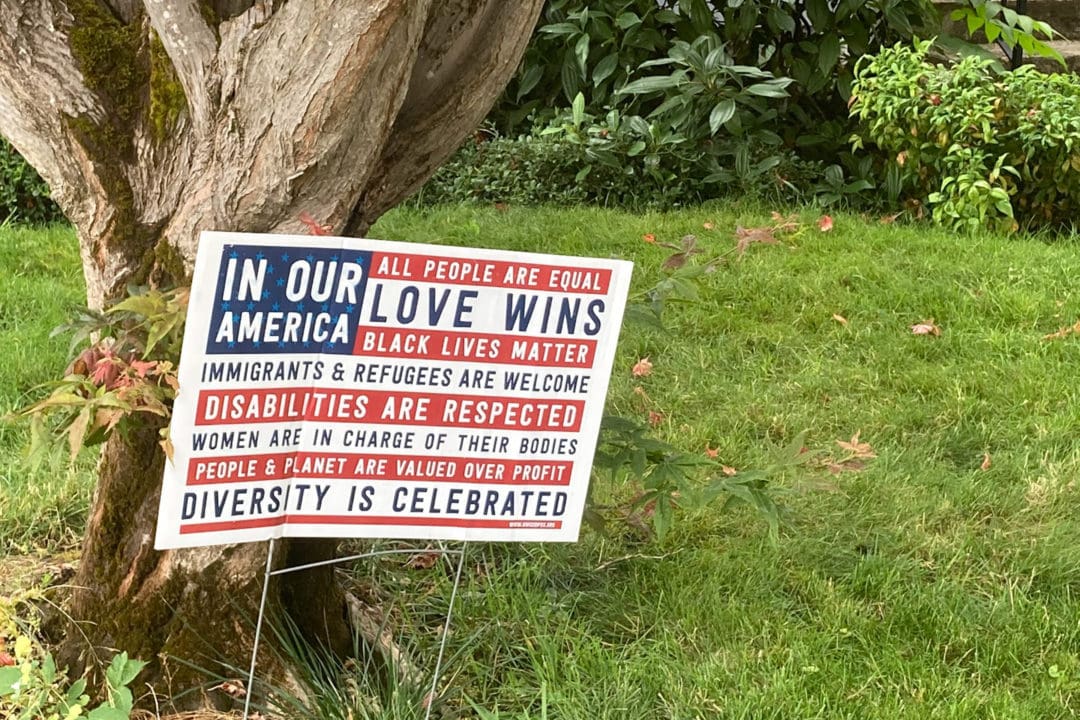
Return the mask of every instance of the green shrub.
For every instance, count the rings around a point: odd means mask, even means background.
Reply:
[[[824,177],[824,167],[783,154],[780,163],[760,172],[764,150],[746,150],[744,176],[732,182],[706,181],[706,175],[694,169],[692,163],[682,164],[676,152],[658,151],[656,165],[647,168],[647,155],[626,153],[636,137],[629,128],[618,130],[614,148],[603,138],[603,152],[599,155],[590,154],[589,136],[602,132],[603,128],[621,125],[616,113],[599,123],[578,128],[582,140],[572,140],[565,136],[524,136],[517,138],[496,138],[480,142],[471,139],[430,180],[412,202],[422,205],[461,203],[531,205],[554,204],[562,205],[593,204],[612,207],[641,208],[669,208],[689,205],[724,196],[749,196],[769,200],[798,200],[794,187],[809,187]],[[600,159],[610,152],[617,158],[613,165]]]
[[[973,229],[987,225],[1007,229],[1023,226],[1072,223],[1080,204],[1080,78],[1073,75],[1046,75],[1027,65],[1012,72],[998,72],[990,61],[969,56],[950,66],[930,61],[930,42],[920,42],[911,47],[897,45],[861,62],[855,87],[852,112],[861,124],[854,145],[882,152],[887,159],[897,192],[930,206],[936,221],[956,228]]]
[[[62,219],[62,214],[56,204],[51,200],[49,188],[36,172],[7,142],[0,138],[0,223],[8,218],[31,223],[44,223]]]
[[[549,0],[519,72],[490,117],[504,135],[527,131],[526,119],[544,124],[552,117],[551,108],[567,108],[581,91],[590,112],[601,116],[644,62],[669,56],[677,43],[692,44],[703,35],[719,36],[733,65],[756,67],[774,76],[794,79],[790,100],[773,103],[778,113],[774,127],[792,147],[798,142],[811,147],[837,133],[819,132],[822,120],[845,121],[845,104],[852,79],[853,59],[940,23],[930,0],[734,0]],[[656,97],[638,96],[632,105],[620,107],[624,114],[647,116],[660,104]],[[822,149],[822,157],[828,157],[837,146]]]

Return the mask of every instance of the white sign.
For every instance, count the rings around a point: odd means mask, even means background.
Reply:
[[[518,541],[575,541],[578,536],[593,456],[632,269],[630,262],[344,238],[203,233],[197,257],[171,429],[174,457],[165,470],[156,541],[158,549],[254,541],[278,537],[375,537]]]

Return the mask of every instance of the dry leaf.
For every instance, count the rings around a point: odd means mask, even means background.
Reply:
[[[170,463],[174,460],[175,448],[170,437],[164,437],[158,442]]]
[[[992,464],[990,453],[984,452],[983,460],[980,466],[980,470],[984,471],[989,470]]]
[[[14,666],[16,663],[15,659],[9,654],[6,652],[0,652],[0,667],[10,666]]]
[[[844,317],[838,314],[832,314],[832,319],[833,319],[845,327],[848,326],[848,320]]]
[[[880,218],[879,223],[883,225],[887,225],[892,224],[904,213],[901,211],[896,213],[888,215],[884,215]]]
[[[735,233],[737,240],[736,248],[737,255],[742,256],[751,245],[757,243],[774,245],[778,243],[775,234],[774,228],[769,227],[745,228],[741,226],[737,226]]]
[[[1074,325],[1061,328],[1055,332],[1043,336],[1042,340],[1060,339],[1070,335],[1080,333],[1080,321],[1077,321]]]
[[[238,679],[227,680],[216,686],[210,688],[211,691],[216,690],[220,690],[226,694],[233,698],[242,698],[247,694],[242,681]]]
[[[660,425],[663,421],[665,417],[663,413],[656,411],[649,410],[648,422],[651,426],[656,427]]]
[[[639,359],[632,369],[632,375],[635,377],[642,377],[650,375],[652,371],[653,365],[647,356],[646,358]]]
[[[651,233],[647,233],[642,236],[643,241],[647,243],[654,244],[656,243],[656,238],[655,234]]]
[[[424,570],[432,568],[437,562],[439,558],[439,553],[433,552],[428,552],[415,555],[406,563],[406,566],[412,569]]]
[[[911,334],[918,335],[926,335],[941,336],[941,329],[932,320],[910,326]]]
[[[737,470],[733,467],[725,465],[721,465],[721,471],[723,475],[730,477],[737,475]]]
[[[705,454],[708,458],[713,459],[717,459],[719,452],[718,448],[711,448],[706,444]]]
[[[819,230],[822,232],[828,232],[832,231],[833,227],[833,218],[829,215],[824,215],[819,219],[818,224]]]
[[[860,442],[861,430],[855,432],[849,441],[835,441],[840,448],[852,453],[852,457],[863,458],[873,458],[877,456],[869,443]]]
[[[713,222],[709,221],[703,223],[703,228],[706,230],[713,230],[715,226]]]
[[[801,225],[798,219],[798,215],[794,212],[786,217],[775,211],[771,211],[771,216],[775,224],[773,229],[777,232],[784,233],[791,233],[799,230]]]
[[[902,151],[897,154],[896,159],[897,164],[902,167],[906,164],[907,159],[908,155],[907,151]]]
[[[635,386],[633,392],[637,395],[647,400],[649,399],[646,392],[642,386]]]

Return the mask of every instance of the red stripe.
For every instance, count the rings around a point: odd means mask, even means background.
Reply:
[[[499,397],[452,394],[295,387],[286,389],[229,390],[203,390],[199,393],[195,425],[208,425],[274,423],[306,420],[326,422],[366,423],[399,426],[403,425],[487,429],[525,430],[541,432],[577,432],[581,428],[585,401]]]
[[[461,457],[448,457],[295,451],[282,453],[201,457],[191,459],[188,467],[187,486],[287,479],[381,480],[562,486],[569,485],[573,465],[572,461],[534,460],[496,460]],[[269,460],[274,463],[274,472],[266,471]],[[399,469],[399,463],[407,464]]]
[[[588,339],[560,339],[543,336],[510,335],[504,334],[359,326],[352,354],[358,356],[477,362],[541,367],[591,368],[594,363],[597,341]]]
[[[586,294],[607,294],[613,272],[609,269],[519,262],[486,260],[415,254],[378,252],[372,256],[370,277],[378,279],[394,279],[458,285]]]
[[[193,534],[207,532],[216,532],[278,526],[283,524],[308,525],[359,525],[415,527],[447,527],[501,529],[537,529],[556,530],[562,528],[562,521],[526,520],[495,520],[413,517],[330,515],[289,515],[284,516],[180,525],[180,534]]]

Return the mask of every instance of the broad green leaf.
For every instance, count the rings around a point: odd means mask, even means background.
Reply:
[[[590,48],[590,39],[588,35],[583,33],[578,39],[575,44],[574,49],[575,56],[578,64],[579,75],[585,78],[587,71],[587,64]]]
[[[777,31],[783,33],[790,33],[794,31],[796,27],[796,21],[789,13],[774,6],[769,8],[767,15],[767,21],[772,28]]]
[[[749,94],[763,97],[776,98],[785,98],[788,94],[784,88],[771,81],[750,85],[744,91]]]
[[[87,685],[85,678],[78,678],[71,686],[65,695],[64,700],[65,710],[76,704],[81,704],[81,700]]]
[[[819,46],[818,57],[818,67],[821,73],[828,74],[832,71],[838,60],[841,52],[841,46],[839,37],[835,33],[831,33],[824,37]]]
[[[592,74],[592,78],[594,85],[598,85],[608,78],[618,66],[618,53],[613,53],[606,56],[599,61],[594,68]]]
[[[806,11],[815,31],[821,32],[831,25],[833,19],[833,15],[832,11],[829,7],[828,0],[807,0],[806,5]]]
[[[573,35],[580,32],[581,28],[577,25],[572,23],[562,22],[542,26],[538,29],[542,33],[553,35]]]
[[[10,694],[14,691],[14,687],[21,679],[21,671],[18,667],[10,666],[0,667],[0,697]]]
[[[567,101],[571,102],[580,89],[583,78],[579,73],[577,62],[572,50],[568,50],[564,56],[564,60],[561,68],[560,75],[562,90]]]
[[[729,98],[721,101],[714,106],[710,114],[709,121],[710,129],[712,134],[716,134],[724,123],[731,119],[736,110],[736,104],[734,100]]]
[[[575,97],[572,104],[572,118],[575,126],[580,127],[584,121],[585,107],[585,100],[583,94],[579,92]]]
[[[538,63],[527,66],[520,80],[515,102],[519,102],[533,90],[543,76],[543,70]]]
[[[619,94],[645,94],[657,92],[674,88],[682,84],[685,76],[680,73],[676,73],[668,76],[657,76],[642,78],[631,82],[618,91]]]

